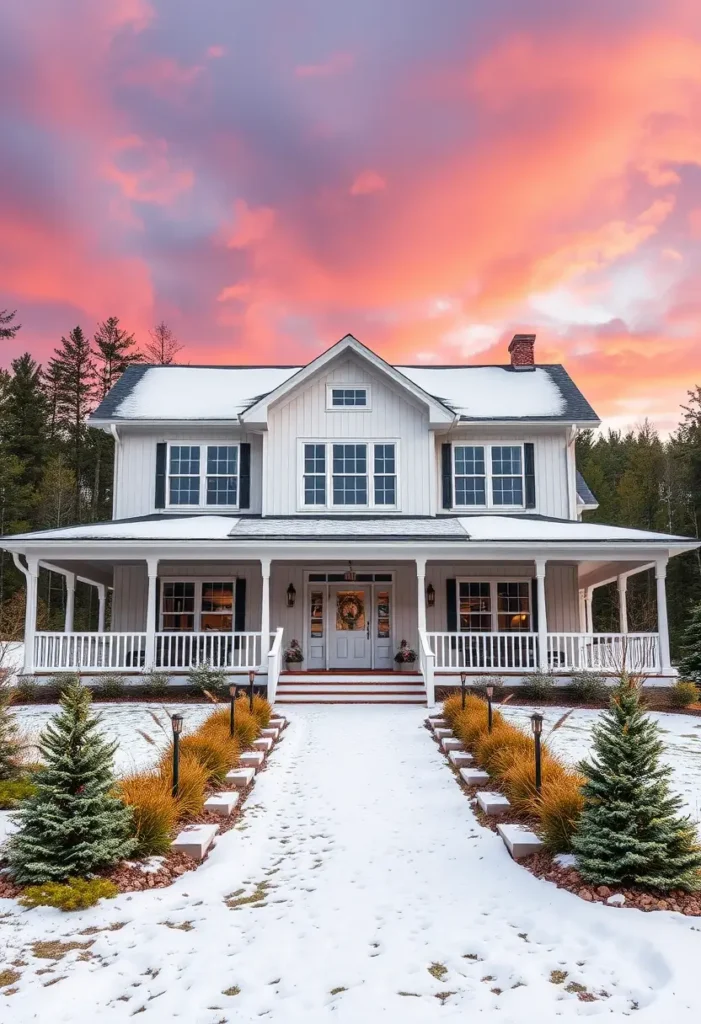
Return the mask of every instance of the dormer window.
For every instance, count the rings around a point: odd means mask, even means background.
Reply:
[[[334,411],[343,411],[366,410],[370,409],[370,389],[368,385],[338,385],[328,384],[327,389],[327,410]]]

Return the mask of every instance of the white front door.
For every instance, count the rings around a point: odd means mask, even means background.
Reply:
[[[329,668],[344,669],[353,669],[372,668],[370,626],[372,615],[371,587],[349,583],[330,587],[330,609],[331,625],[330,632],[331,646],[329,662]]]

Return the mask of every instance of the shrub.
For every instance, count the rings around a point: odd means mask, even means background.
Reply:
[[[582,702],[593,702],[603,699],[608,690],[604,679],[595,673],[587,671],[580,671],[572,674],[569,690],[577,701]]]
[[[34,677],[26,675],[21,675],[17,677],[15,688],[15,693],[17,698],[22,702],[31,703],[35,702],[37,698],[39,690],[39,686]]]
[[[95,687],[95,696],[112,699],[123,697],[126,689],[126,681],[123,675],[110,673],[102,677],[99,682]]]
[[[514,811],[518,813],[533,813],[538,797],[535,782],[535,765],[533,745],[530,750],[514,753],[511,762],[501,775],[501,781]],[[542,752],[541,769],[543,787],[556,780],[560,780],[566,773],[566,768],[543,748]]]
[[[679,708],[684,708],[696,703],[699,701],[699,690],[695,683],[691,681],[678,681],[671,689],[669,695],[669,701],[672,706]]]
[[[136,856],[163,855],[169,851],[172,834],[178,818],[178,807],[172,795],[171,784],[163,775],[156,772],[132,775],[120,780],[117,789],[118,795],[123,802],[132,808],[132,829],[136,844]]]
[[[208,781],[207,771],[197,758],[191,753],[185,752],[179,761],[179,793],[176,803],[179,816],[192,816],[201,812],[204,806],[206,786]],[[159,765],[158,773],[166,782],[169,788],[172,786],[172,748],[169,758],[164,756]]]
[[[205,663],[189,670],[188,677],[189,682],[195,691],[209,693],[219,696],[228,694],[228,685],[226,673],[224,669],[211,666],[209,663]]]
[[[554,688],[554,679],[551,673],[541,671],[538,671],[528,676],[528,680],[524,687],[525,692],[528,697],[534,700],[538,701],[546,699],[550,696]]]
[[[48,906],[67,911],[75,911],[85,909],[94,905],[102,898],[110,899],[116,897],[119,891],[116,885],[107,879],[101,878],[86,879],[82,878],[69,878],[65,884],[53,882],[30,886],[25,889],[19,902],[26,907]]]
[[[475,756],[478,763],[492,775],[499,776],[508,768],[517,754],[532,754],[533,748],[533,740],[520,729],[506,722],[493,729],[491,734],[485,733],[480,736],[475,747]]]
[[[475,687],[481,698],[486,699],[486,689],[489,685],[493,687],[493,700],[501,700],[504,695],[504,677],[497,675],[482,677],[479,683]]]
[[[144,690],[148,696],[157,697],[164,697],[168,693],[169,687],[169,673],[153,670],[144,675]]]
[[[577,829],[584,804],[584,799],[582,791],[583,777],[573,772],[565,771],[562,775],[550,778],[542,785],[540,798],[535,801],[533,811],[538,821],[537,832],[548,850],[554,853],[564,853],[572,851],[572,841]]]
[[[13,809],[17,807],[21,801],[25,800],[34,795],[36,791],[36,787],[32,781],[28,778],[20,778],[20,779],[0,781],[0,810]]]

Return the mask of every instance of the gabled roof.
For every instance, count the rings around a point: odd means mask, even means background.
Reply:
[[[597,499],[589,487],[581,473],[577,469],[576,478],[576,486],[578,503],[585,508],[592,509],[598,508],[599,504]]]
[[[269,406],[345,350],[352,351],[430,408],[431,422],[451,424],[455,419],[466,422],[553,422],[597,425],[599,418],[561,365],[545,364],[524,372],[507,365],[404,365],[392,366],[349,334],[306,366],[158,366],[143,364],[130,366],[91,416],[92,424],[168,422],[263,422]]]

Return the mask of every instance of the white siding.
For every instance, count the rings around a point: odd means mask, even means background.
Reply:
[[[466,443],[507,444],[530,442],[534,444],[536,495],[536,507],[528,513],[566,519],[570,518],[570,503],[567,458],[567,438],[564,428],[553,428],[552,432],[542,433],[528,429],[528,423],[520,426],[504,428],[469,427],[461,425],[448,435],[437,435],[436,440],[436,468],[434,476],[434,484],[438,497],[437,508],[442,511],[441,458],[440,444],[449,441],[454,444]],[[513,509],[506,514],[513,515]]]
[[[315,440],[334,439],[399,439],[399,513],[406,515],[426,515],[430,513],[430,473],[428,417],[426,410],[399,388],[368,368],[367,364],[355,357],[342,357],[270,409],[265,490],[265,515],[291,515],[299,512],[301,469],[299,462],[299,439]],[[327,411],[327,383],[355,383],[371,385],[371,409],[364,411]]]
[[[116,450],[117,493],[114,508],[114,518],[119,519],[150,514],[155,511],[155,492],[156,446],[159,441],[180,441],[205,444],[209,442],[249,442],[251,446],[251,503],[246,512],[261,513],[262,440],[260,435],[243,433],[234,426],[230,428],[206,428],[189,425],[182,428],[154,428],[120,427],[120,443]]]

